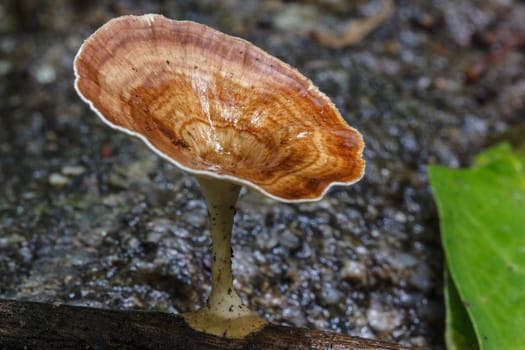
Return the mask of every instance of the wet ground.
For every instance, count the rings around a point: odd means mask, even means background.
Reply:
[[[0,297],[125,309],[160,310],[173,313],[194,310],[209,292],[209,243],[205,205],[195,181],[149,151],[143,144],[104,126],[74,92],[72,60],[83,40],[108,19],[123,14],[161,13],[171,18],[195,20],[249,40],[299,69],[335,102],[345,119],[365,135],[367,168],[365,179],[350,188],[334,188],[319,202],[307,204],[281,204],[244,191],[239,201],[234,232],[234,269],[237,287],[249,305],[270,321],[281,324],[309,327],[439,349],[443,347],[442,255],[436,213],[428,184],[426,169],[429,162],[463,167],[484,146],[525,121],[525,54],[520,48],[525,40],[525,3],[511,0],[467,1],[362,1],[326,0],[297,2],[273,0],[257,1],[97,1],[87,2],[19,0],[0,3]],[[369,24],[375,18],[371,33],[348,46],[336,48],[319,33],[335,37],[350,19]],[[380,11],[390,5],[391,11]]]

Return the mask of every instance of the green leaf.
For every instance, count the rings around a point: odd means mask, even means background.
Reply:
[[[448,350],[463,350],[467,349],[474,350],[479,350],[479,348],[475,332],[471,321],[466,311],[465,306],[462,302],[453,280],[450,277],[450,273],[445,271],[445,295],[446,316],[445,339]]]
[[[512,146],[508,143],[502,143],[488,149],[482,153],[476,156],[474,163],[475,167],[480,167],[488,164],[495,160],[508,156],[512,156]]]
[[[525,160],[514,153],[506,146],[500,146],[478,157],[475,168],[461,170],[432,165],[429,169],[430,179],[439,211],[442,241],[451,277],[476,333],[480,349],[525,349]],[[448,334],[455,330],[447,330]]]

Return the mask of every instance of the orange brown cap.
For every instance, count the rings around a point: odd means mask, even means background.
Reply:
[[[295,69],[244,40],[232,37],[195,22],[171,20],[159,15],[121,16],[108,22],[87,39],[79,50],[74,62],[76,90],[104,122],[117,129],[142,139],[151,149],[180,168],[197,176],[206,176],[242,184],[275,199],[288,202],[318,200],[333,185],[349,185],[359,180],[363,175],[365,162],[361,157],[364,146],[363,138],[358,131],[347,125],[331,101],[306,78]]]

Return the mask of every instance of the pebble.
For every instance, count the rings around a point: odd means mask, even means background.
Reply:
[[[411,285],[422,291],[428,291],[432,286],[432,274],[427,264],[425,263],[418,263],[417,267],[414,270],[411,274],[409,280],[410,285]]]
[[[394,219],[399,222],[402,223],[406,223],[407,221],[407,217],[403,212],[397,211],[394,215]]]
[[[0,76],[6,75],[10,71],[11,67],[12,66],[10,61],[6,60],[0,60]]]
[[[321,293],[322,302],[326,305],[332,305],[336,304],[340,301],[342,297],[342,293],[335,288],[331,283],[327,283],[323,285],[323,287]]]
[[[78,165],[67,165],[63,167],[62,166],[61,172],[62,174],[67,176],[68,175],[77,176],[82,174],[86,171],[85,167]]]
[[[341,278],[350,282],[363,282],[365,278],[366,274],[366,268],[364,264],[360,262],[351,260],[347,260],[343,262],[343,265],[340,271],[340,276]]]
[[[279,238],[279,244],[286,248],[291,250],[300,248],[302,242],[298,236],[289,231],[283,231]]]
[[[391,250],[384,257],[393,268],[399,271],[402,271],[414,267],[420,263],[416,256],[405,252],[395,251]]]
[[[56,78],[56,74],[55,70],[52,66],[47,64],[43,64],[36,69],[35,74],[35,79],[41,84],[46,84],[54,82]]]
[[[5,237],[0,237],[0,248],[5,248],[21,243],[25,242],[25,238],[22,236],[15,233],[9,236]]]
[[[69,178],[59,173],[53,173],[49,175],[48,180],[49,184],[55,187],[61,187],[65,185],[69,182]]]
[[[318,11],[315,6],[307,4],[299,4],[291,3],[286,5],[283,9],[274,16],[273,21],[274,27],[283,32],[302,35],[306,33],[314,27]]]
[[[385,311],[375,307],[373,307],[367,310],[367,315],[368,323],[372,329],[376,331],[385,332],[389,332],[401,325],[403,318],[402,314],[396,310]]]

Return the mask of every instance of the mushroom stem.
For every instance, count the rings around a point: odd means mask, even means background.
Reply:
[[[205,306],[195,313],[188,313],[184,315],[186,322],[194,329],[208,333],[233,338],[240,338],[261,328],[267,323],[242,303],[242,299],[233,287],[233,279],[231,259],[233,254],[231,243],[232,229],[236,204],[241,186],[223,180],[206,177],[198,177],[201,188],[208,205],[208,209],[212,244],[212,290]]]
[[[216,312],[220,314],[226,314],[231,307],[230,304],[236,307],[243,304],[241,298],[233,288],[232,261],[233,251],[231,245],[232,229],[236,204],[241,186],[219,180],[200,178],[199,180],[201,188],[208,204],[209,221],[212,244],[212,262],[211,266],[212,278],[212,290],[207,302],[207,306],[212,312]]]

